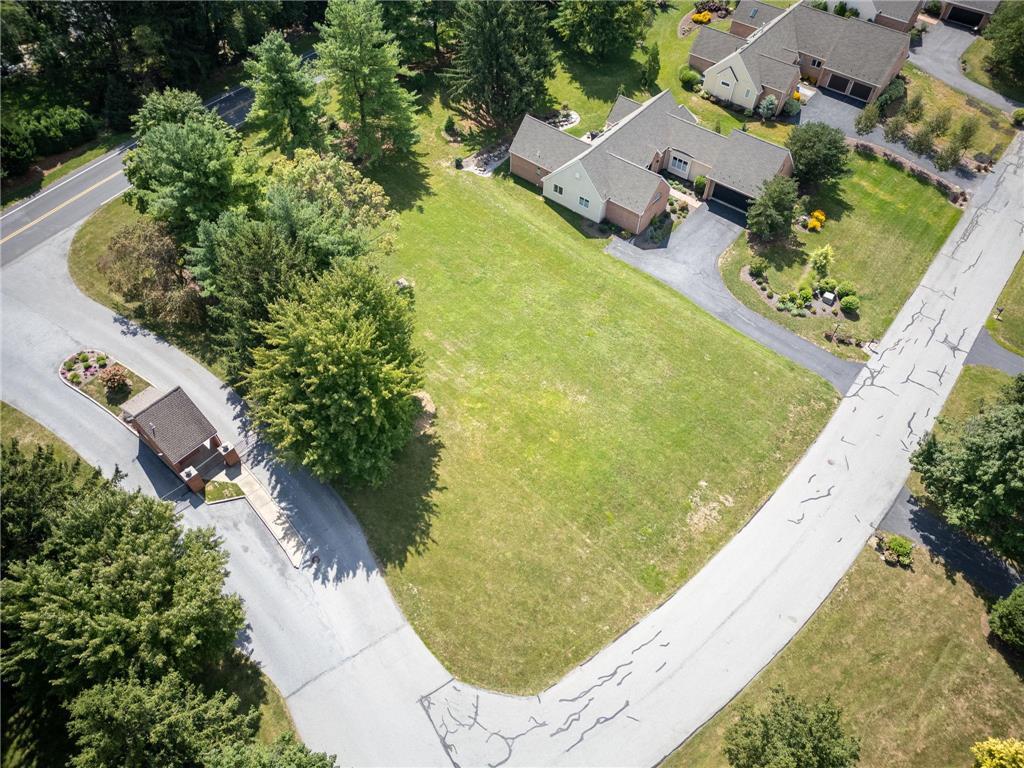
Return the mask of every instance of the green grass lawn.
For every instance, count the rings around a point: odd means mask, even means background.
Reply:
[[[457,149],[441,137],[445,113],[437,97],[424,105],[419,154],[375,173],[402,211],[397,250],[383,263],[386,271],[415,283],[419,343],[426,353],[426,388],[439,408],[435,432],[416,441],[401,455],[392,480],[377,491],[343,489],[344,497],[361,520],[401,606],[421,636],[454,674],[473,683],[520,692],[538,690],[608,642],[692,575],[756,510],[825,422],[836,399],[828,385],[721,324],[669,289],[601,252],[606,240],[587,239],[577,227],[579,218],[545,202],[535,190],[502,173],[490,180],[452,168]]]
[[[241,488],[235,482],[221,481],[212,481],[207,483],[204,489],[205,500],[209,503],[215,503],[232,499],[244,497],[245,495]]]
[[[998,321],[992,315],[987,322],[987,328],[994,338],[1010,350],[1020,355],[1024,355],[1024,259],[1021,259],[1004,288],[995,306],[1004,308]]]
[[[1006,97],[1017,101],[1024,102],[1024,84],[993,77],[984,67],[984,59],[991,51],[992,43],[984,37],[979,36],[968,48],[963,55],[961,60],[965,66],[965,75],[970,79],[981,85]]]
[[[831,273],[836,279],[853,281],[863,302],[858,319],[840,319],[846,332],[865,340],[881,337],[920,280],[932,260],[961,215],[961,210],[950,204],[938,190],[877,158],[853,153],[850,172],[835,185],[828,187],[811,200],[826,212],[828,220],[820,233],[809,233],[795,227],[793,237],[788,243],[753,247],[742,237],[719,264],[727,286],[744,304],[809,339],[838,353],[853,356],[861,354],[854,346],[832,346],[823,337],[824,332],[834,327],[838,319],[828,314],[797,319],[766,304],[758,290],[740,277],[740,269],[751,262],[753,251],[769,260],[768,283],[777,294],[795,290],[808,269],[808,252],[829,242],[837,254]]]
[[[97,374],[79,388],[99,404],[116,416],[121,416],[121,406],[129,399],[149,388],[151,384],[137,373],[126,368],[132,383],[130,387],[126,387],[112,392],[107,392],[104,385]]]
[[[0,402],[0,436],[4,443],[13,438],[18,440],[20,450],[27,452],[34,451],[37,446],[52,446],[57,457],[66,462],[74,461],[78,456],[76,451],[42,425],[13,406],[5,402]]]
[[[908,62],[901,71],[908,79],[908,99],[919,90],[923,95],[926,119],[943,107],[951,108],[953,116],[953,128],[962,119],[969,116],[977,118],[980,127],[973,145],[972,153],[984,152],[995,158],[999,157],[1016,133],[1007,115],[994,107],[967,95],[919,69]],[[948,135],[935,141],[938,148],[944,146],[949,137]]]
[[[717,768],[726,764],[722,749],[724,731],[736,718],[739,704],[761,702],[772,686],[783,685],[794,694],[815,698],[830,694],[843,709],[847,727],[861,737],[861,766],[896,768],[972,767],[971,744],[991,736],[1019,736],[1024,730],[1024,666],[1005,657],[987,642],[986,603],[959,575],[947,573],[940,561],[932,561],[925,552],[916,549],[913,571],[886,566],[873,549],[867,548],[816,614],[774,661],[734,700],[663,764],[671,768]]]

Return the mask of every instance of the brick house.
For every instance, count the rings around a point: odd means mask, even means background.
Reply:
[[[940,15],[942,20],[966,26],[976,31],[984,29],[1000,4],[1000,0],[943,0]]]
[[[603,132],[591,142],[572,137],[527,114],[510,146],[510,170],[514,174],[542,188],[543,196],[595,222],[606,221],[634,233],[642,231],[652,219],[666,210],[670,189],[662,173],[693,181],[698,175],[708,178],[705,196],[744,211],[765,181],[779,174],[790,175],[793,161],[788,150],[735,129],[728,137],[697,125],[696,118],[686,108],[677,104],[669,91],[665,91],[641,103],[620,95],[611,109]]]
[[[822,87],[867,103],[872,102],[898,73],[909,55],[910,36],[886,24],[839,16],[801,3],[782,10],[756,0],[741,0],[733,14],[730,32],[702,28],[692,46],[689,65],[703,74],[703,88],[714,96],[739,108],[754,110],[769,94],[776,97],[778,114],[803,77]],[[913,8],[893,5],[886,13],[916,16],[917,3]],[[893,17],[893,24],[903,23]]]

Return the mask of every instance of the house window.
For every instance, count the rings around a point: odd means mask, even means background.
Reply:
[[[678,157],[673,156],[671,159],[671,169],[681,174],[685,174],[688,168],[688,160]]]
[[[731,87],[731,83],[728,81],[723,81],[725,80],[721,81],[721,85],[725,87]]]
[[[749,98],[751,93],[750,89],[746,89],[745,96],[747,98]]]
[[[539,177],[543,175],[543,173],[541,169],[537,167],[536,172],[537,176]]]
[[[553,184],[553,189],[556,194],[561,195],[563,194],[564,190],[562,186],[557,184]]]
[[[821,60],[816,58],[812,58],[811,63],[811,68],[821,68],[823,64]]]
[[[583,208],[589,208],[590,200],[580,195],[579,200],[579,205]]]

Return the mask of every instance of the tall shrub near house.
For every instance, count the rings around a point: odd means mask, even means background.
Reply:
[[[387,477],[394,453],[408,441],[419,405],[413,393],[421,385],[420,355],[413,345],[412,300],[363,261],[338,264],[319,279],[300,288],[296,298],[279,301],[270,307],[270,319],[259,328],[265,342],[253,351],[255,363],[247,378],[253,417],[284,457],[303,465],[320,478],[354,484],[378,484]]]
[[[747,216],[748,227],[751,233],[763,239],[770,240],[777,239],[789,233],[797,200],[797,184],[789,177],[777,176],[765,183],[760,194],[750,206]]]

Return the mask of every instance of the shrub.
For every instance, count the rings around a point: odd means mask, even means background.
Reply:
[[[453,116],[449,114],[446,119],[444,126],[444,131],[447,135],[452,136],[456,136],[458,132]]]
[[[463,158],[457,156],[454,161],[454,167],[459,170],[463,169]]]
[[[839,0],[835,5],[833,9],[833,14],[840,16],[844,16],[848,13],[848,8],[847,3],[843,0]]]
[[[753,115],[753,110],[749,108],[747,108],[743,110],[743,115],[746,117],[752,117]]]
[[[915,26],[909,31],[912,46],[920,46],[923,40],[924,29],[920,26]]]
[[[907,122],[912,123],[918,122],[924,116],[924,109],[923,96],[922,92],[917,91],[903,107],[902,113]]]
[[[696,91],[702,80],[702,74],[688,65],[684,65],[679,68],[678,77],[681,85],[685,90],[692,91]]]
[[[767,299],[773,299],[775,295],[773,291],[769,289],[766,294]]]
[[[98,367],[103,368],[107,366],[108,362],[108,358],[104,355],[99,355],[97,358],[97,363]]]
[[[991,629],[999,638],[1017,651],[1024,652],[1024,585],[1018,585],[1009,596],[996,602],[991,611],[989,621]]]
[[[837,281],[831,277],[824,277],[819,281],[818,286],[820,292],[830,292],[835,293],[837,289]]]
[[[890,105],[906,97],[906,82],[897,76],[889,84],[879,95],[874,104],[880,110],[884,109]]]
[[[847,295],[840,300],[840,306],[844,313],[855,313],[859,311],[860,307],[860,299],[855,295]]]
[[[1013,121],[1015,125],[1020,126],[1024,126],[1024,108],[1018,108],[1013,111],[1012,116]]]
[[[16,117],[12,119],[5,120],[0,133],[0,173],[4,178],[20,176],[28,170],[37,153],[35,147],[29,127]]]
[[[808,231],[814,232],[818,232],[821,230],[822,226],[821,222],[817,219],[811,218],[807,223],[807,227]]]
[[[127,389],[131,387],[131,380],[129,379],[127,369],[118,364],[116,364],[105,369],[99,374],[99,378],[107,393],[111,393]]]
[[[766,275],[769,268],[769,262],[764,258],[755,258],[751,263],[749,267],[749,272],[752,277],[757,278],[761,278]]]
[[[836,293],[840,298],[851,295],[856,295],[857,291],[853,283],[849,281],[841,281],[836,287]]]
[[[880,120],[880,108],[877,102],[868,105],[860,112],[855,122],[855,128],[858,135],[865,135],[871,132],[878,124]]]
[[[811,289],[805,287],[800,289],[799,294],[799,300],[801,304],[806,305],[813,300],[813,294]]]
[[[694,181],[694,192],[698,199],[703,198],[706,189],[707,181],[706,176],[698,175]]]
[[[902,113],[898,113],[886,121],[883,127],[884,140],[895,143],[902,141],[904,137],[907,124],[907,120]]]
[[[884,538],[884,548],[887,561],[898,563],[901,567],[908,567],[912,565],[913,559],[913,543],[908,539],[900,535],[891,535]]]
[[[810,4],[813,8],[824,11],[828,11],[828,4],[827,0],[811,0]]]
[[[975,761],[974,768],[1020,768],[1024,763],[1024,741],[1011,738],[1004,739],[990,738],[972,745],[971,751]]]
[[[925,128],[931,132],[934,136],[944,136],[948,131],[951,125],[952,119],[952,110],[948,107],[944,107],[934,114],[925,124]]]
[[[907,147],[913,152],[921,156],[929,155],[934,151],[934,136],[926,125],[910,136],[907,142]]]
[[[704,12],[694,13],[691,18],[693,22],[697,24],[706,24],[710,22],[712,18],[712,13],[709,11],[702,11]]]
[[[935,156],[934,161],[936,167],[941,171],[950,171],[958,164],[962,156],[962,150],[955,144],[951,143],[945,147]]]
[[[798,198],[797,205],[798,210],[800,210],[806,213],[810,213],[812,209],[811,207],[812,203],[811,199],[809,195],[803,195]]]
[[[30,132],[36,153],[40,155],[51,155],[71,149],[97,136],[97,126],[92,117],[83,110],[75,107],[52,107],[34,113],[31,119]]]
[[[78,361],[84,364],[89,362],[89,357],[88,353],[83,352],[78,355]]]
[[[788,98],[783,107],[784,114],[791,116],[797,115],[801,109],[801,102],[795,98]]]
[[[820,222],[823,223],[828,219],[824,211],[820,209],[815,209],[811,214],[812,218],[816,219]]]
[[[72,372],[68,378],[71,383],[77,385],[81,383],[82,379],[81,375],[77,372]]]
[[[941,14],[942,7],[941,0],[927,0],[923,6],[924,13],[937,19]]]
[[[765,120],[771,119],[775,116],[778,106],[778,101],[774,95],[769,95],[760,102],[757,108],[758,114]]]
[[[834,261],[834,251],[831,245],[827,244],[814,250],[810,256],[810,264],[819,278],[825,278],[828,274],[831,267]]]

